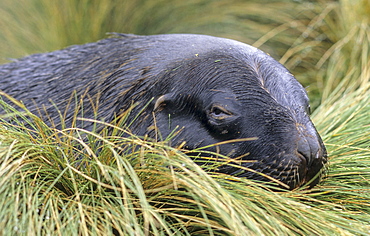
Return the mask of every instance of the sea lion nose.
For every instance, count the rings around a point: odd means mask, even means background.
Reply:
[[[297,152],[305,158],[307,167],[308,168],[312,166],[314,162],[316,162],[320,160],[322,156],[323,152],[322,147],[321,149],[320,141],[317,134],[316,135],[316,130],[311,132],[304,126],[300,128],[299,127],[299,132]]]
[[[310,167],[314,161],[320,158],[320,147],[317,142],[314,141],[313,138],[308,137],[300,137],[298,143],[297,152],[305,158],[307,167]]]

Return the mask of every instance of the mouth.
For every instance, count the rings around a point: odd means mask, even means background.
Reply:
[[[295,155],[284,155],[278,158],[276,156],[272,161],[271,158],[267,158],[243,163],[240,168],[234,167],[225,167],[220,171],[224,173],[228,172],[231,175],[266,182],[275,182],[279,184],[281,188],[292,190],[300,187],[306,185],[311,188],[318,184],[325,165],[325,157],[321,158],[318,158],[308,165],[307,160],[303,154],[299,153]]]
[[[227,155],[230,159],[225,160],[223,157],[218,158],[216,153],[223,153],[225,150],[220,151],[217,146],[216,150],[209,150],[216,155],[207,153],[211,159],[203,158],[205,154],[200,154],[195,161],[200,165],[206,165],[216,162],[220,164],[213,166],[211,171],[215,171],[233,176],[238,177],[256,180],[263,182],[278,184],[280,188],[285,189],[292,190],[303,186],[309,188],[316,186],[319,182],[321,177],[325,170],[325,165],[327,161],[327,155],[325,147],[322,143],[319,145],[311,145],[305,141],[302,145],[297,145],[295,150],[274,152],[272,148],[261,152],[249,152],[250,148],[243,149],[242,151],[235,151]]]

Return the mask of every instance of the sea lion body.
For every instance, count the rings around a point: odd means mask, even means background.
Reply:
[[[182,130],[171,141],[171,145],[176,146],[184,142],[187,149],[192,149],[230,140],[252,138],[248,141],[228,142],[218,146],[217,151],[232,158],[242,157],[243,160],[252,160],[241,165],[271,176],[287,184],[290,188],[294,188],[312,179],[322,168],[326,161],[326,151],[322,141],[309,117],[309,100],[305,90],[287,69],[265,53],[251,46],[232,40],[208,36],[183,34],[142,36],[117,34],[117,37],[107,38],[95,43],[75,46],[49,53],[32,55],[0,66],[0,90],[23,102],[32,111],[36,113],[43,106],[50,117],[58,124],[59,114],[56,107],[63,112],[67,109],[66,125],[71,125],[75,103],[70,100],[72,93],[84,99],[83,108],[83,117],[110,122],[135,104],[130,121],[140,112],[130,128],[134,134],[154,136],[160,133],[164,139],[175,129]],[[219,171],[249,178],[263,179],[261,175],[242,170],[236,167],[225,166]],[[318,181],[317,177],[310,185],[314,186]],[[92,125],[85,124],[84,128],[91,129]]]

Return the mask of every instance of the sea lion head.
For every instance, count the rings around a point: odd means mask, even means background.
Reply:
[[[206,150],[216,151],[221,154],[240,161],[239,165],[245,168],[240,168],[234,164],[222,166],[219,171],[237,176],[263,180],[267,180],[260,173],[270,176],[282,182],[292,189],[309,182],[311,187],[319,182],[318,174],[326,162],[326,149],[309,116],[310,112],[309,99],[305,90],[289,71],[267,54],[248,45],[230,40],[193,35],[189,36],[176,36],[183,39],[175,46],[176,38],[172,38],[171,46],[166,45],[166,40],[156,45],[156,50],[164,46],[172,55],[167,55],[166,66],[158,76],[158,81],[152,89],[157,95],[151,108],[155,115],[156,126],[163,136],[169,135],[176,127],[181,129],[180,133],[172,139],[172,145],[179,145],[185,142],[184,147],[190,150],[218,143],[224,143]]]

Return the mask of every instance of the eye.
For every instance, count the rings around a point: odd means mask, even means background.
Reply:
[[[212,103],[207,107],[205,125],[212,136],[223,139],[230,138],[230,139],[239,137],[241,128],[241,115],[239,112],[239,105],[233,104],[228,100],[225,101]]]
[[[225,113],[220,109],[216,107],[217,108],[213,108],[211,112],[212,112],[214,116],[220,116],[220,115]]]
[[[225,108],[217,105],[218,106],[212,106],[212,107],[209,114],[210,114],[211,117],[215,119],[221,120],[231,116],[233,114]]]

